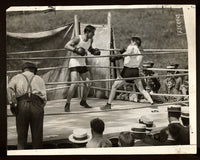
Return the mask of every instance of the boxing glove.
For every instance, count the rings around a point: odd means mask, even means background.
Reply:
[[[72,51],[75,53],[79,55],[84,56],[86,55],[86,50],[84,48],[80,47],[78,48],[76,48]]]
[[[119,50],[120,54],[124,54],[123,53],[127,51],[125,50],[127,49],[123,48]]]
[[[88,50],[91,54],[96,55],[100,55],[101,53],[99,49],[98,48],[94,48],[96,49],[90,47]]]

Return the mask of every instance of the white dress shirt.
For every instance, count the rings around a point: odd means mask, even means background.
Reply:
[[[45,82],[44,81],[40,76],[36,75],[34,76],[34,73],[33,73],[29,71],[26,71],[21,74],[18,74],[11,79],[8,85],[7,89],[8,99],[9,103],[13,102],[13,99],[17,98],[27,93],[28,82],[22,74],[23,74],[28,78],[29,82],[31,78],[33,75],[34,77],[32,81],[31,84],[32,90],[32,94],[39,96],[46,104],[47,99],[46,92]]]

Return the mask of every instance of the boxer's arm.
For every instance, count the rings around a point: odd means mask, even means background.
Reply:
[[[68,50],[73,52],[75,49],[75,47],[78,43],[79,45],[80,39],[78,36],[72,39],[68,42],[67,43],[64,48]]]

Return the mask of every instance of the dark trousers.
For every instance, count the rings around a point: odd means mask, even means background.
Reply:
[[[35,96],[36,97],[26,98],[21,97],[19,101],[18,99],[18,112],[16,116],[16,124],[18,136],[18,149],[25,149],[26,147],[28,134],[29,124],[30,126],[32,138],[32,145],[33,149],[38,149],[42,147],[43,133],[43,128],[44,106],[41,100]]]

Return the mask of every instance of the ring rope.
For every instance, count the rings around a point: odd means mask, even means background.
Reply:
[[[66,51],[66,49],[64,48],[60,48],[62,49],[56,49],[46,50],[42,50],[28,51],[14,52],[10,52],[6,53],[9,55],[22,54],[31,53],[35,53],[50,52],[55,52],[62,51]],[[188,49],[141,49],[142,52],[188,52]],[[100,49],[98,50],[105,51],[120,51],[120,49]]]
[[[49,52],[54,52],[65,51],[67,50],[63,48],[61,49],[56,49],[46,50],[42,50],[28,51],[14,52],[9,52],[6,54],[11,55],[15,55],[18,54],[16,55],[21,54],[32,53],[36,53]]]
[[[186,97],[184,96],[188,97],[190,95],[176,94],[168,94],[154,93],[149,93],[150,95],[163,96],[167,96],[174,97],[172,96],[181,97]],[[128,91],[120,90],[116,90],[116,92],[126,93],[130,93],[142,95],[142,93],[138,92]],[[99,87],[94,87],[92,86],[91,88],[99,90],[111,91],[111,89],[107,89]]]
[[[134,80],[141,79],[152,78],[165,77],[169,77],[174,76],[172,77],[182,76],[186,76],[189,74],[183,73],[185,74],[181,74],[165,75],[149,76],[135,77],[125,78],[109,79],[104,79],[94,80],[82,81],[66,82],[49,82],[45,84],[48,85],[61,85],[66,84],[70,84],[74,83],[72,84],[85,83],[100,82],[114,81],[129,80]]]
[[[128,54],[122,55],[124,54],[116,55],[108,55],[92,56],[94,55],[90,56],[71,56],[65,57],[67,56],[62,57],[64,56],[54,57],[40,57],[24,58],[7,58],[7,60],[16,60],[14,61],[19,60],[40,60],[55,59],[64,59],[79,58],[100,58],[113,57],[117,57],[121,56],[119,57],[132,56],[136,56],[151,55],[159,55],[172,54],[176,54],[173,52],[166,52],[162,53],[151,53],[135,54]],[[177,53],[180,54],[186,54],[184,53]]]
[[[142,70],[146,70],[159,71],[177,71],[184,72],[188,72],[188,69],[173,69],[159,68],[146,68]]]
[[[155,107],[162,106],[174,105],[182,103],[187,103],[190,101],[182,101],[180,102],[175,102],[167,103],[159,104],[151,105],[143,106],[126,108],[118,109],[112,109],[108,111],[110,112],[115,111],[130,110],[137,109],[148,108],[152,107],[151,108]],[[63,112],[51,113],[47,113],[43,115],[46,116],[61,115],[62,117],[62,115],[77,114],[81,114],[92,113],[105,112],[109,112],[106,110],[90,111],[86,110],[88,111],[74,112]],[[15,115],[7,115],[7,117],[15,117]]]
[[[147,52],[163,52],[161,51],[167,52],[171,52],[169,51],[174,52],[188,52],[188,49],[142,49],[142,51]]]
[[[167,52],[188,52],[188,49],[140,49],[140,51],[145,52],[164,52],[162,53]],[[105,51],[119,51],[122,49],[100,49],[98,50]]]
[[[188,72],[188,69],[173,69],[157,68],[144,68],[146,69],[140,68],[141,70],[145,70],[160,71],[177,71],[184,72]],[[55,67],[39,68],[38,71],[40,71],[53,70],[65,68],[69,68],[70,67],[62,66],[57,66],[59,67]],[[103,68],[118,69],[123,69],[123,67],[116,67],[102,66],[90,65],[86,65],[86,67],[93,68]],[[12,71],[7,71],[7,74],[12,73],[18,73],[22,71],[20,70],[14,70]]]
[[[166,94],[154,93],[150,93],[150,95],[163,96],[168,96],[172,97],[170,96],[174,97],[172,96],[179,97],[189,97],[189,95],[177,94]],[[60,87],[50,88],[46,89],[47,92],[53,91],[61,89],[69,88],[71,86],[62,86],[64,87]],[[143,94],[139,92],[128,91],[120,90],[116,90],[116,92],[123,93],[129,93],[141,95]],[[111,89],[107,89],[99,87],[91,86],[90,88],[94,89],[107,91],[111,91]],[[78,85],[81,86],[85,86],[83,85]]]

